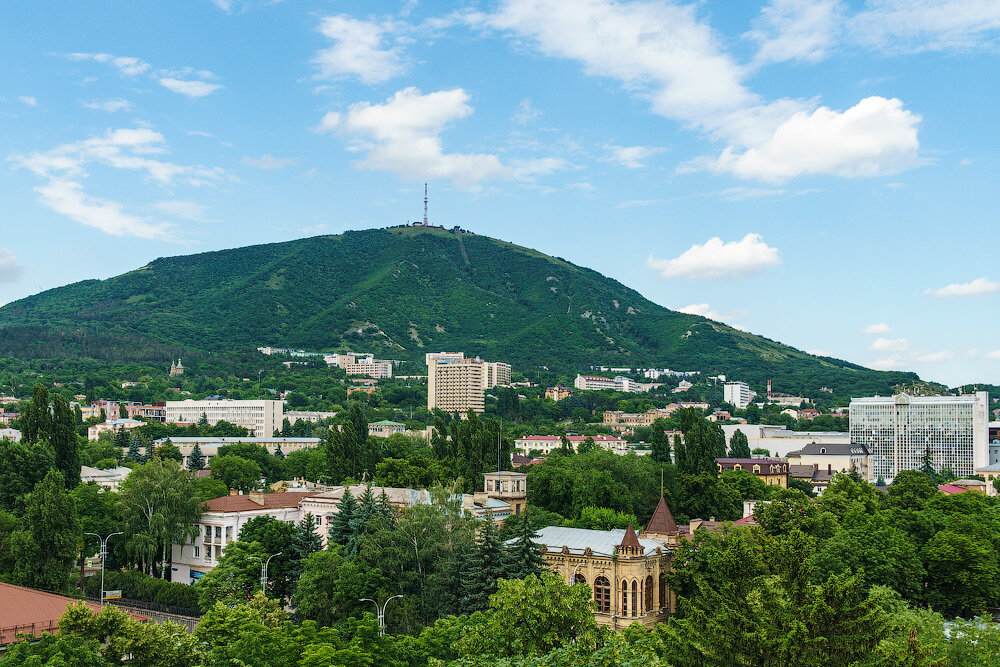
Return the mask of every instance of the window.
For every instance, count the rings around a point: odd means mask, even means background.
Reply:
[[[654,581],[651,575],[648,575],[645,581],[644,602],[644,612],[648,612],[653,610],[653,597]]]
[[[628,594],[629,582],[626,580],[622,580],[622,603],[621,608],[622,616],[628,616]]]
[[[598,612],[603,613],[611,613],[611,591],[609,579],[602,576],[595,579],[594,586],[594,597]]]
[[[755,474],[759,474],[760,472],[760,466],[758,465],[754,465],[753,468],[753,473]]]
[[[631,616],[634,617],[638,615],[638,589],[639,585],[637,580],[633,580],[631,590]]]
[[[574,577],[574,581],[573,582],[574,584],[579,583],[586,584],[586,578],[581,574],[577,573]]]
[[[193,547],[194,551],[194,558],[199,558],[200,556],[200,548],[199,546],[195,546]]]
[[[211,538],[211,526],[205,526],[205,532],[204,539],[206,540],[210,540]]]
[[[668,606],[667,601],[667,590],[666,579],[664,575],[660,573],[659,578],[659,605],[662,609]]]

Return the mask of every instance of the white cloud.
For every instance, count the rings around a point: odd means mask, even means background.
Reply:
[[[36,188],[41,202],[53,210],[78,222],[117,236],[136,236],[142,238],[168,238],[168,226],[125,212],[121,203],[88,195],[83,190],[83,180],[89,176],[87,165],[96,164],[115,169],[140,172],[159,185],[170,186],[181,182],[194,186],[216,181],[225,173],[217,168],[181,165],[149,157],[167,152],[165,140],[159,132],[141,127],[109,130],[101,136],[58,146],[48,151],[12,156],[12,160],[45,180],[45,184]]]
[[[948,361],[954,358],[954,354],[950,351],[941,351],[943,352],[917,354],[914,358],[916,362],[923,363],[936,363]]]
[[[68,59],[78,61],[91,61],[105,64],[109,64],[118,69],[121,74],[128,77],[134,77],[145,74],[151,70],[152,66],[139,58],[126,56],[127,57],[117,57],[111,54],[103,53],[71,53],[66,55]]]
[[[290,158],[278,158],[265,153],[264,155],[258,158],[253,158],[245,155],[241,160],[243,164],[261,169],[267,170],[280,169],[290,165],[294,164],[295,160]]]
[[[168,225],[151,223],[139,217],[123,212],[121,203],[87,196],[83,191],[81,182],[61,179],[52,179],[46,185],[35,188],[40,196],[40,201],[53,210],[82,224],[96,228],[106,233],[116,236],[133,236],[150,239],[167,238]]]
[[[900,338],[892,339],[880,337],[869,345],[870,350],[878,352],[900,352],[909,349],[911,343],[905,338]]]
[[[159,78],[159,83],[163,86],[172,91],[193,98],[198,98],[206,96],[221,88],[220,85],[197,80],[181,80],[169,77]]]
[[[345,15],[322,17],[318,31],[333,41],[333,45],[318,52],[312,60],[320,69],[320,76],[327,78],[355,76],[367,84],[382,83],[404,73],[407,69],[396,46],[384,46],[390,25],[376,22],[358,20]]]
[[[960,284],[951,284],[939,289],[926,289],[923,294],[939,297],[968,296],[978,296],[995,292],[1000,291],[1000,282],[996,282],[989,280],[985,277],[981,277],[968,283]]]
[[[537,120],[542,117],[543,112],[534,107],[532,102],[528,97],[521,100],[516,111],[512,117],[512,122],[521,126],[527,125]]]
[[[130,101],[119,98],[114,99],[81,101],[81,103],[85,108],[113,113],[118,111],[131,109],[133,105]]]
[[[8,249],[0,247],[0,283],[7,282],[13,282],[20,278],[24,274],[25,267],[17,263],[17,257]]]
[[[732,320],[745,318],[750,312],[746,310],[738,310],[730,312],[722,312],[715,309],[707,303],[698,303],[688,305],[677,309],[678,312],[705,317],[717,321],[723,321],[727,322]],[[730,325],[744,332],[746,328],[735,325]]]
[[[968,49],[994,45],[997,32],[1000,28],[1000,5],[994,0],[869,0],[868,7],[848,20],[847,28],[853,41],[862,45],[891,52],[954,49]]]
[[[725,243],[718,237],[713,238],[702,245],[694,245],[679,256],[673,259],[660,259],[650,256],[647,263],[649,267],[656,270],[665,278],[732,278],[745,277],[761,273],[768,268],[782,264],[777,249],[768,246],[759,234],[749,233],[742,240]]]
[[[608,147],[611,152],[611,159],[625,167],[631,169],[643,168],[645,160],[656,155],[663,153],[666,149],[660,147],[638,146],[622,146],[610,145]]]
[[[450,122],[468,117],[473,111],[468,93],[460,88],[423,94],[414,87],[399,90],[382,105],[363,102],[352,105],[344,115],[329,111],[320,122],[319,130],[337,130],[350,136],[349,151],[366,153],[355,165],[361,168],[390,171],[409,179],[447,178],[462,186],[473,186],[484,180],[503,178],[525,178],[565,168],[565,162],[556,158],[514,161],[505,166],[496,155],[479,153],[444,153],[440,135]]]
[[[891,356],[877,359],[869,364],[870,368],[878,370],[906,370],[906,367],[902,359],[898,356]]]
[[[799,60],[809,62],[817,62],[823,59],[835,45],[842,18],[842,6],[840,0],[773,0],[762,9],[761,15],[754,23],[754,29],[746,35],[761,44],[754,63],[760,65],[769,63]]]
[[[806,351],[806,353],[815,356],[829,357],[833,356],[833,352],[823,349],[811,349]]]
[[[870,96],[842,113],[822,106],[811,113],[802,111],[795,114],[776,128],[772,136],[758,145],[742,152],[731,146],[709,165],[713,171],[731,173],[739,177],[776,182],[807,174],[830,174],[845,177],[876,176],[898,172],[918,164],[918,149],[917,126],[921,117],[903,109],[901,100]]]
[[[19,101],[28,106],[32,106],[33,107],[37,105],[37,101],[35,97],[31,96],[19,96]]]
[[[985,355],[987,358],[994,359],[1000,359],[1000,350],[996,350],[988,353]]]
[[[893,330],[889,325],[883,322],[869,325],[861,330],[861,333],[866,334],[874,335],[891,333]]]
[[[711,28],[696,16],[700,3],[681,6],[669,2],[598,0],[503,0],[494,15],[476,15],[480,24],[507,31],[545,55],[571,59],[582,64],[586,74],[617,79],[625,89],[648,100],[654,113],[679,121],[727,145],[719,157],[691,161],[684,170],[705,169],[773,182],[810,174],[845,176],[876,176],[917,166],[917,115],[903,109],[900,100],[866,99],[843,112],[817,106],[816,100],[765,100],[743,84],[751,69],[740,65],[723,50]],[[835,4],[823,3],[817,11],[801,1],[772,4],[773,14],[762,18],[763,28],[779,30],[762,37],[768,45],[764,58],[819,58],[831,39],[823,36],[837,15]]]
[[[153,207],[164,214],[174,218],[198,222],[206,222],[211,220],[208,215],[207,208],[203,205],[192,201],[184,200],[166,200],[153,203]]]

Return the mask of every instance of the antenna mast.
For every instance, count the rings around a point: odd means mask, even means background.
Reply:
[[[423,226],[428,228],[428,191],[427,184],[425,181],[424,213],[423,220]]]

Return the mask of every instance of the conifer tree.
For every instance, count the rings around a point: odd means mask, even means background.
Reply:
[[[352,529],[355,517],[358,511],[358,505],[349,489],[345,489],[345,491],[341,501],[338,505],[338,512],[333,517],[329,531],[329,539],[334,543],[346,546],[353,537]]]
[[[661,419],[657,419],[652,423],[651,448],[651,458],[655,461],[668,464],[671,460],[670,442],[669,437],[666,433],[666,423]]]
[[[525,516],[516,534],[516,541],[506,547],[506,569],[504,578],[511,579],[521,579],[532,575],[537,576],[548,570],[545,560],[541,555],[539,545],[532,540],[538,535],[531,526],[527,516]]]
[[[188,458],[188,462],[187,466],[189,470],[196,471],[204,470],[205,464],[205,459],[198,443],[196,442]],[[166,442],[170,442],[169,437]]]
[[[289,420],[286,416],[282,421],[282,425],[280,435],[284,437],[291,437],[291,425]]]
[[[129,438],[128,450],[124,460],[139,463],[144,463],[144,457],[139,450],[139,441],[135,438]],[[128,437],[127,431],[123,428],[118,432],[124,434],[127,439]]]
[[[53,407],[48,440],[55,454],[55,467],[63,473],[66,487],[71,489],[79,485],[81,466],[79,444],[75,428],[75,417],[66,398],[56,393],[53,398]]]
[[[751,454],[747,437],[741,430],[737,429],[730,440],[730,447],[729,456],[732,458],[751,458]]]
[[[473,549],[463,576],[463,588],[466,612],[485,611],[489,608],[489,598],[497,589],[497,580],[505,576],[505,552],[491,513],[488,513],[479,542]]]
[[[323,549],[322,537],[315,532],[315,527],[320,524],[320,519],[311,513],[307,513],[296,525],[296,531],[292,538],[292,543],[289,552],[289,577],[294,585],[302,575],[304,568],[303,560],[310,555]]]
[[[440,588],[438,615],[443,617],[449,615],[460,615],[466,611],[466,600],[464,592],[464,575],[469,562],[472,549],[466,541],[460,540],[454,544],[443,566],[439,584]]]
[[[572,454],[574,451],[573,447],[566,433],[563,431],[560,435],[561,451],[567,454]]]
[[[274,455],[277,460],[284,460],[285,456],[281,448],[280,444],[279,444],[276,449]]]

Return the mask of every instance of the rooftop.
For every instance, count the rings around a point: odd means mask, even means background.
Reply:
[[[658,504],[647,526],[646,531],[648,533],[664,535],[670,535],[678,532],[678,527],[662,495]]]
[[[205,511],[223,513],[262,510],[285,509],[297,507],[302,499],[316,494],[312,492],[285,492],[283,493],[264,493],[259,496],[264,500],[262,505],[252,500],[250,495],[234,495],[224,496],[204,502]]]
[[[595,556],[611,557],[622,543],[626,535],[626,530],[620,529],[604,531],[553,526],[549,526],[539,530],[535,542],[546,547],[550,551],[561,551],[565,545],[571,554],[583,555],[588,547]],[[661,542],[647,538],[637,538],[638,543],[644,548],[646,555],[654,554],[657,548],[666,549]],[[514,542],[516,538],[507,542]]]
[[[808,444],[801,449],[800,455],[825,455],[836,456],[857,455],[868,456],[870,452],[864,444],[856,443],[818,443],[814,442]]]

